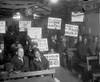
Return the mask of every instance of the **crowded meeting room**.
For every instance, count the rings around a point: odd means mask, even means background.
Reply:
[[[100,82],[100,28],[100,0],[0,0],[0,82]]]

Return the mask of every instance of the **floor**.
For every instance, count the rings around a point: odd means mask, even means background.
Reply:
[[[55,81],[54,80],[56,81],[54,82],[82,82],[78,77],[78,74],[72,72],[67,69],[65,69],[62,67],[55,67],[57,68],[52,68],[50,69],[55,69],[54,79],[53,81],[50,81],[53,80],[49,78],[49,81],[47,82],[53,82]],[[46,82],[44,81],[43,80],[45,79],[42,79],[42,81],[38,81],[40,80],[36,81],[38,79],[29,79],[31,80],[27,79],[23,81],[22,80],[16,81],[17,80],[13,81],[12,82]],[[8,82],[10,82],[12,81],[5,81]],[[47,79],[48,79],[48,78],[47,77]]]
[[[64,67],[57,67],[52,69],[55,69],[55,76],[54,74],[56,82],[82,82],[78,77],[78,75],[68,70],[63,68]]]

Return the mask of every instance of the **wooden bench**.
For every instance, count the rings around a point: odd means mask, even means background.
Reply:
[[[0,82],[55,82],[54,79],[54,77],[55,69],[52,69],[48,70],[37,71],[25,72],[21,72],[16,74],[12,74],[14,73],[7,75],[9,74],[4,74],[0,75],[0,79],[1,81]]]
[[[88,57],[87,58],[87,70],[89,71],[94,70],[92,68],[92,64],[91,66],[90,61],[93,61],[91,60],[96,61],[98,62],[96,63],[95,61],[95,64],[99,64],[98,61],[98,56],[90,56]],[[94,73],[93,71],[93,75],[92,73],[93,77],[93,80],[92,78],[93,82],[94,82],[95,79],[99,77],[100,77],[100,73],[95,72],[99,70],[97,69],[96,68]]]
[[[90,61],[94,60],[98,60],[98,56],[90,56],[86,58],[87,60],[87,70],[89,71],[93,69],[91,68],[92,66],[90,63]]]
[[[93,82],[94,82],[96,78],[100,77],[100,73],[95,73],[97,74],[92,74],[93,76]]]

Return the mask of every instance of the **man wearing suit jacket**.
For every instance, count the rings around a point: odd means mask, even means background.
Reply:
[[[13,71],[19,71],[24,72],[29,71],[29,61],[28,57],[24,56],[24,52],[23,48],[19,48],[16,53],[16,54],[11,60],[11,62],[13,66]]]
[[[34,54],[34,58],[30,60],[30,70],[33,71],[45,70],[49,69],[49,62],[46,58],[46,57],[41,54],[39,50],[39,49],[36,48],[33,50]]]

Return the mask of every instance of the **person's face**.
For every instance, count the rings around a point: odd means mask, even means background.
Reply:
[[[77,43],[77,39],[74,39],[74,43]]]
[[[95,42],[98,42],[98,38],[96,36],[95,38]]]
[[[33,42],[29,39],[28,42],[29,45]]]
[[[19,48],[17,53],[18,57],[22,58],[24,55],[24,51],[21,47],[20,50]]]
[[[57,40],[57,35],[56,36],[55,34],[54,39]]]
[[[54,40],[54,36],[52,36],[51,39]]]
[[[38,51],[35,52],[35,57],[38,58],[40,57],[40,52]]]
[[[4,50],[4,44],[1,44],[0,46],[1,50]]]
[[[22,48],[22,45],[21,44],[17,44],[17,48]]]
[[[62,39],[63,42],[66,42],[66,38],[64,36]]]
[[[32,44],[32,49],[37,48],[37,45],[35,43],[33,46]]]
[[[50,52],[53,53],[54,53],[54,49],[51,49]]]
[[[79,41],[82,41],[82,36],[79,36]]]
[[[87,43],[87,38],[84,38],[84,43]]]

